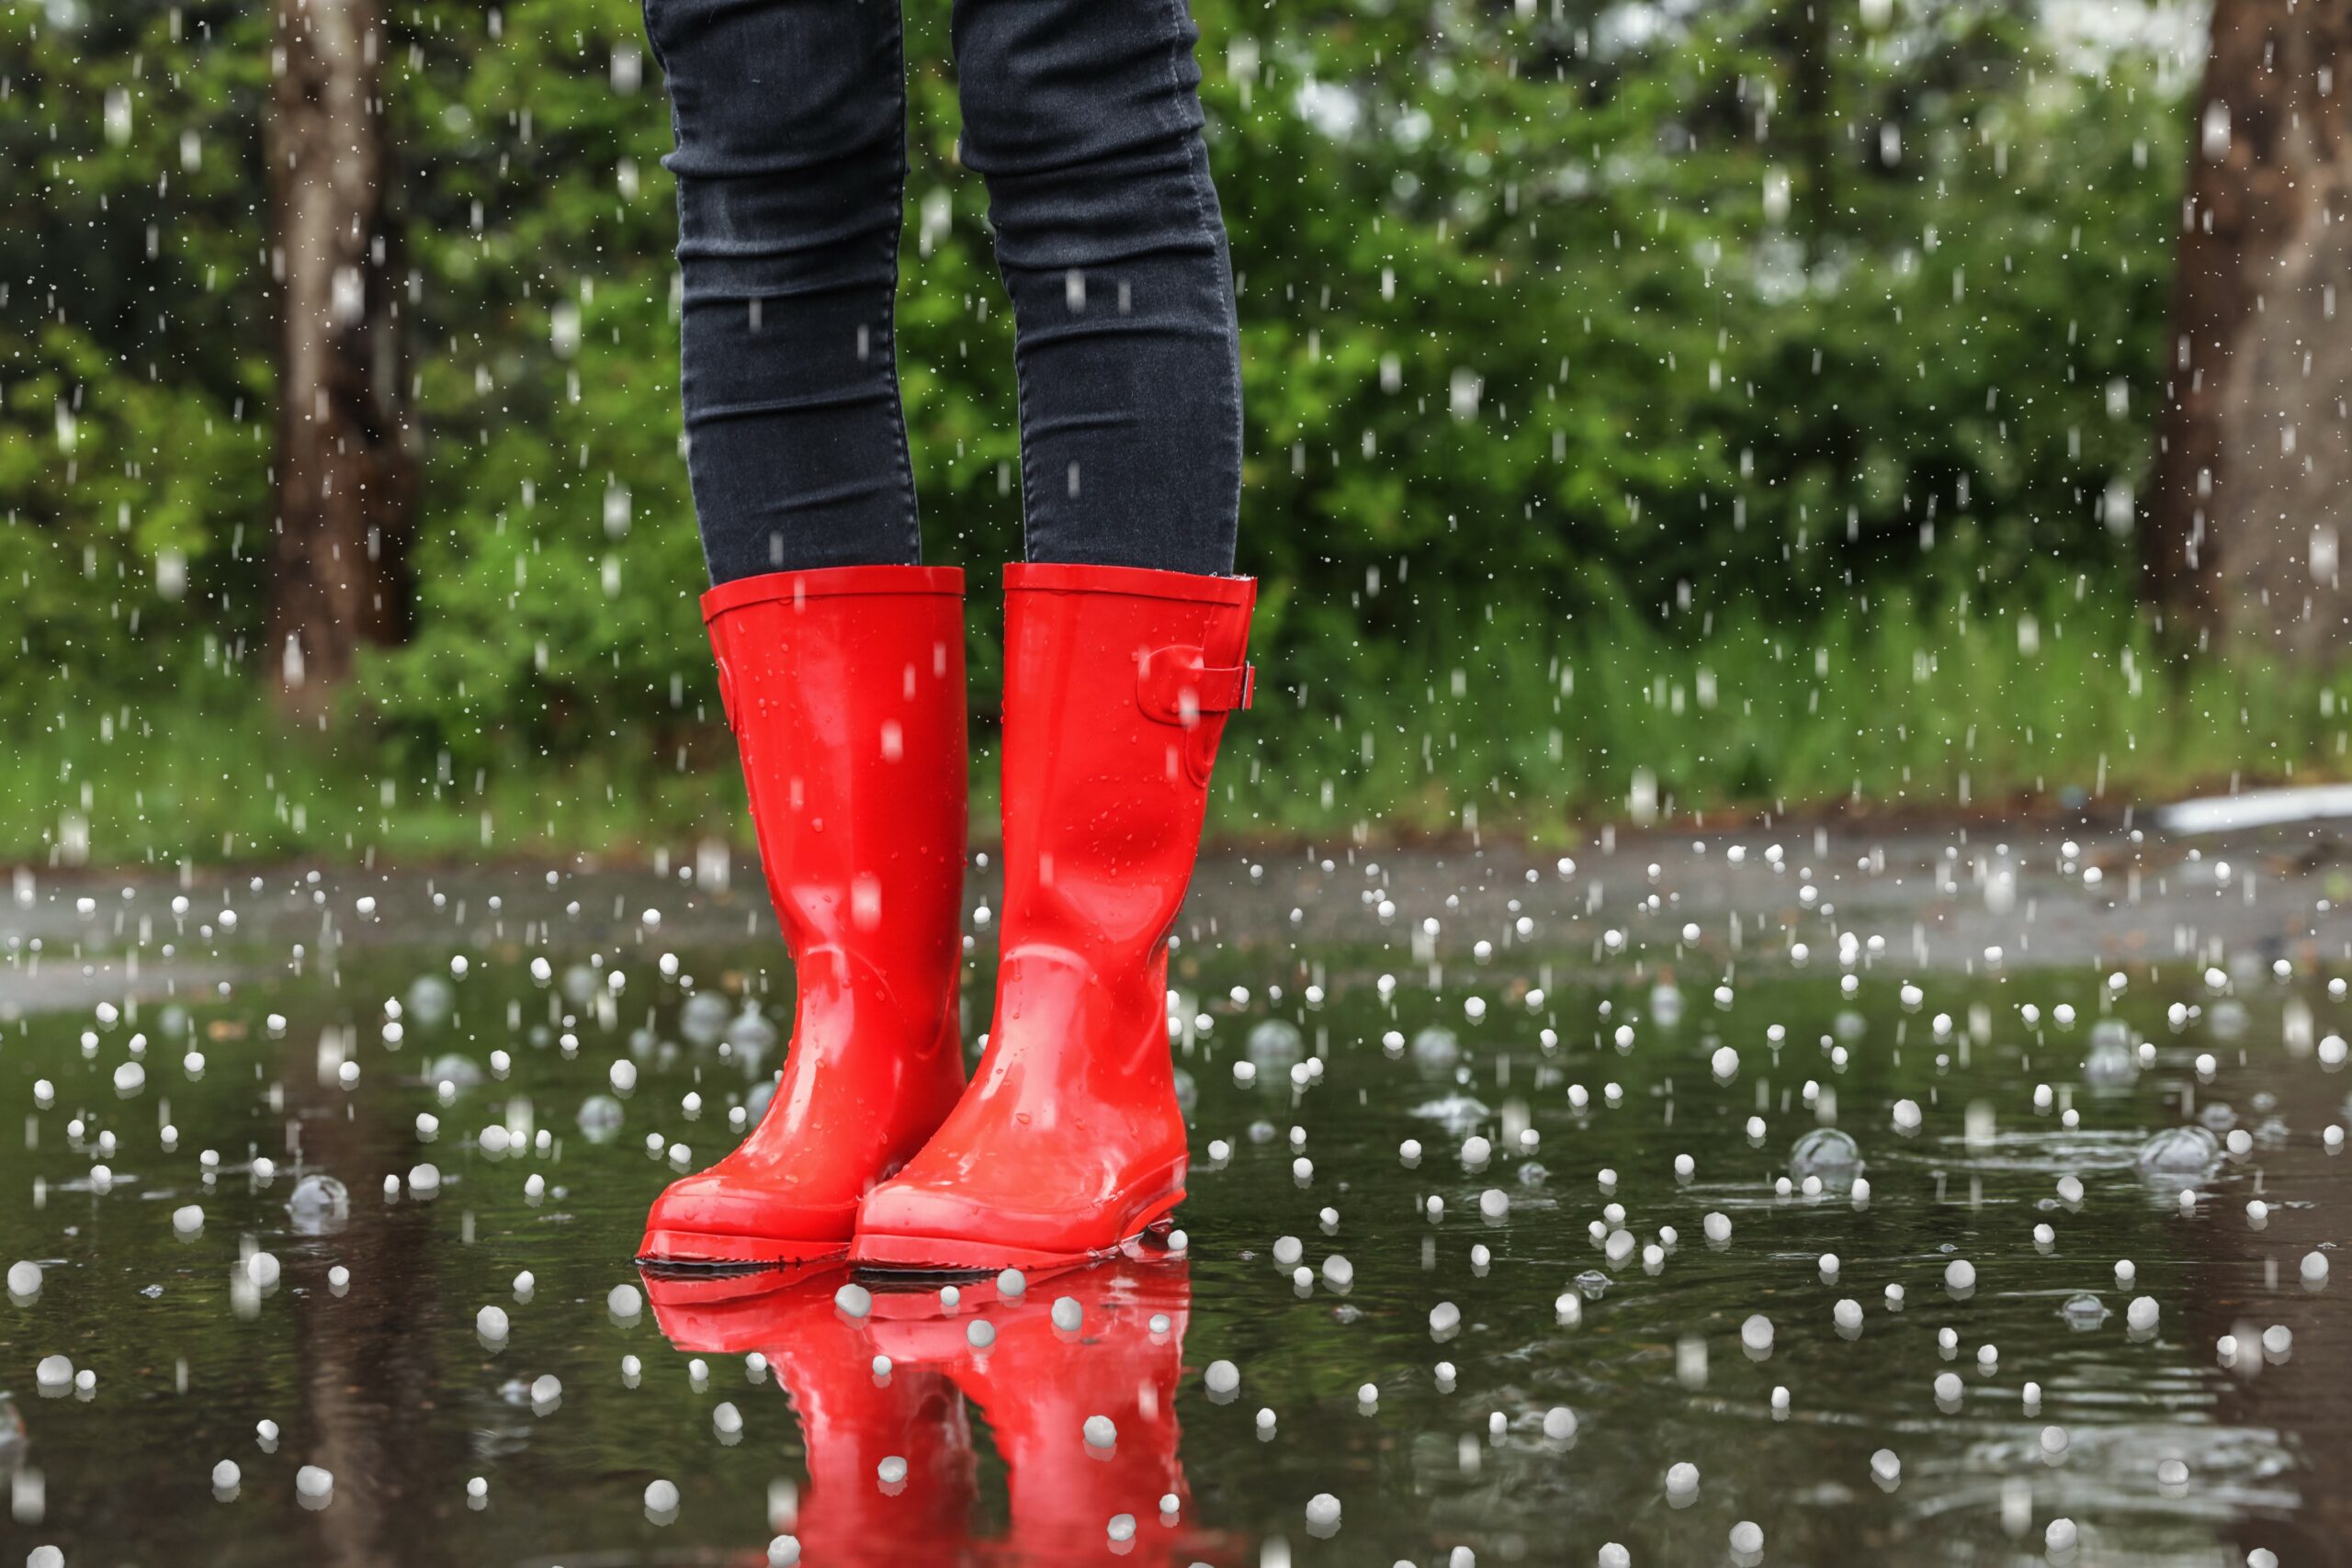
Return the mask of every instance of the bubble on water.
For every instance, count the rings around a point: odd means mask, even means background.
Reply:
[[[1842,1130],[1822,1126],[1810,1131],[1798,1140],[1790,1156],[1789,1170],[1792,1178],[1801,1179],[1810,1175],[1827,1179],[1831,1175],[1849,1176],[1862,1169],[1862,1162],[1856,1141]]]
[[[690,1043],[706,1049],[714,1046],[729,1035],[731,1018],[730,1004],[725,997],[715,993],[697,991],[688,997],[679,1014],[679,1033]]]
[[[725,1036],[739,1056],[755,1063],[776,1044],[779,1036],[776,1027],[763,1016],[754,1004],[747,1000],[727,1027]]]
[[[2221,1157],[2220,1143],[2214,1134],[2202,1126],[2180,1125],[2161,1130],[2145,1140],[2135,1157],[2135,1168],[2145,1176],[2171,1179],[2209,1177],[2216,1168]]]
[[[435,1027],[447,1021],[454,1010],[456,996],[454,986],[441,976],[428,974],[418,978],[410,987],[406,995],[403,1014],[411,1021],[427,1028]]]
[[[1247,1055],[1261,1070],[1276,1073],[1303,1059],[1305,1049],[1302,1032],[1296,1025],[1284,1019],[1269,1018],[1261,1021],[1250,1030],[1246,1041]]]
[[[1197,1081],[1190,1071],[1180,1066],[1172,1069],[1173,1085],[1180,1112],[1185,1121],[1190,1122],[1197,1111],[1199,1094]]]
[[[343,1229],[349,1218],[349,1194],[344,1183],[325,1173],[312,1172],[300,1179],[285,1205],[291,1227],[297,1235],[331,1235]]]
[[[2068,1297],[2060,1308],[2060,1315],[2071,1326],[2078,1330],[2094,1329],[2103,1325],[2111,1314],[2099,1298],[2089,1292],[2078,1292]]]
[[[605,1144],[616,1137],[624,1123],[625,1112],[619,1100],[608,1095],[595,1094],[583,1101],[576,1117],[576,1123],[582,1134],[593,1144]]]
[[[2141,1068],[2128,1025],[2120,1020],[2109,1018],[2095,1023],[2083,1068],[2084,1081],[2096,1088],[2124,1088],[2137,1082]]]
[[[1424,1077],[1439,1077],[1451,1073],[1460,1059],[1461,1050],[1458,1038],[1453,1032],[1442,1026],[1432,1024],[1423,1028],[1413,1035],[1410,1044],[1410,1054],[1416,1068]]]
[[[447,1053],[433,1059],[425,1067],[424,1076],[427,1082],[435,1086],[447,1085],[455,1089],[469,1089],[480,1087],[486,1080],[481,1066],[469,1056],[456,1053]]]

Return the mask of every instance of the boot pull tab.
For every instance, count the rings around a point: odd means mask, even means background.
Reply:
[[[1203,649],[1196,647],[1175,646],[1148,651],[1137,656],[1137,694],[1139,705],[1147,717],[1190,730],[1197,728],[1202,717],[1250,708],[1254,691],[1254,667],[1246,663],[1233,667],[1206,667]]]

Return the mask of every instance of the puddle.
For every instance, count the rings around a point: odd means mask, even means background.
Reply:
[[[760,1564],[783,1535],[812,1563],[1580,1563],[1620,1543],[1633,1563],[2041,1562],[2064,1520],[2085,1563],[2327,1562],[2352,1536],[2352,1321],[2336,1232],[2352,1184],[2322,1133],[2343,1123],[2346,1088],[2317,1043],[2352,1026],[2335,966],[2133,965],[2116,991],[2107,965],[1928,973],[1893,923],[1883,953],[1762,971],[1675,942],[1671,908],[1611,948],[1593,929],[1520,938],[1502,909],[1484,964],[1464,928],[1418,954],[1409,919],[1301,946],[1267,920],[1243,941],[1196,923],[1177,962],[1195,1158],[1181,1256],[1144,1254],[1001,1292],[882,1291],[862,1318],[837,1307],[838,1272],[650,1286],[628,1261],[676,1145],[712,1161],[789,1030],[788,974],[738,905],[669,948],[627,919],[580,935],[559,918],[423,912],[397,938],[322,947],[314,929],[162,990],[159,952],[140,1001],[43,1007],[15,956],[20,1014],[0,1029],[0,1264],[37,1264],[39,1292],[0,1303],[0,1469],[10,1480],[10,1551],[54,1543],[67,1562]],[[2201,1174],[2134,1168],[2148,1136],[2194,1122],[2246,1134]],[[2096,1024],[2123,1042],[2132,1072],[2085,1081]],[[1831,1125],[1854,1144],[1792,1159],[1801,1138]],[[967,1011],[986,1010],[988,943],[968,970]],[[60,945],[47,961],[78,987],[85,973]]]

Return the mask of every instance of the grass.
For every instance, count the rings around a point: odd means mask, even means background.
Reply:
[[[2204,790],[2351,775],[2352,668],[2329,671],[2215,656],[2169,656],[2132,606],[2060,591],[2030,609],[1961,617],[1902,598],[1853,602],[1800,631],[1738,615],[1679,635],[1628,615],[1553,621],[1486,612],[1430,629],[1428,648],[1366,651],[1361,664],[1376,691],[1311,679],[1316,660],[1261,671],[1258,710],[1233,722],[1216,779],[1211,832],[1257,841],[1408,837],[1479,829],[1555,840],[1594,820],[1668,820],[1697,812],[1826,807],[2001,810],[2047,804],[2114,807]],[[704,838],[748,840],[740,781],[718,746],[683,752],[645,727],[579,757],[509,754],[471,772],[406,764],[362,724],[288,729],[246,685],[211,684],[168,711],[122,707],[22,724],[5,739],[14,764],[0,789],[0,862],[119,864],[311,856],[404,861],[582,853],[613,859],[686,854]],[[986,751],[975,758],[975,832],[993,837],[994,768]]]

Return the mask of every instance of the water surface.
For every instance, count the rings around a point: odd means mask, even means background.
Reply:
[[[864,1318],[834,1304],[844,1274],[650,1288],[628,1263],[647,1201],[730,1144],[789,1027],[789,975],[741,888],[725,914],[674,942],[625,906],[468,913],[427,897],[389,941],[340,944],[333,911],[314,889],[239,893],[246,904],[326,910],[241,946],[231,930],[164,918],[41,959],[63,1005],[29,1004],[0,1032],[0,1262],[40,1265],[38,1294],[0,1303],[0,1464],[11,1479],[10,1551],[62,1548],[66,1563],[759,1564],[790,1533],[810,1562],[1590,1563],[1609,1542],[1640,1564],[1733,1562],[1734,1527],[1760,1529],[1763,1562],[2043,1562],[2053,1521],[2071,1521],[2075,1562],[2352,1561],[2351,1315],[2336,1239],[2350,1185],[2323,1131],[2344,1123],[2345,1082],[2322,1060],[2352,1015],[2329,948],[2175,955],[2155,964],[1927,968],[1903,923],[1836,962],[1838,920],[1804,968],[1713,916],[1699,938],[1667,906],[1520,931],[1498,885],[1475,918],[1430,899],[1384,920],[1343,866],[1326,884],[1311,942],[1273,920],[1242,936],[1191,913],[1177,964],[1179,1058],[1195,1097],[1185,1246],[1030,1285],[879,1296]],[[2189,1180],[2143,1177],[2133,1159],[2150,1134],[2195,1122],[2248,1135]],[[1838,1169],[1809,1195],[1791,1170],[1798,1139],[1819,1126],[1853,1137],[1868,1189]],[[348,1190],[347,1218],[288,1208],[302,1177],[323,1173]],[[983,1028],[991,948],[980,927],[969,974],[967,1033]],[[96,1386],[51,1393],[35,1369],[51,1356]],[[316,1507],[297,1485],[305,1466],[332,1473]],[[1089,1416],[1109,1416],[1115,1441],[1089,1451]],[[2319,1252],[2335,1279],[2309,1289],[2303,1259]],[[2138,1296],[2158,1308],[2153,1332],[2127,1323]],[[181,1235],[174,1212],[198,1205],[199,1233]]]

